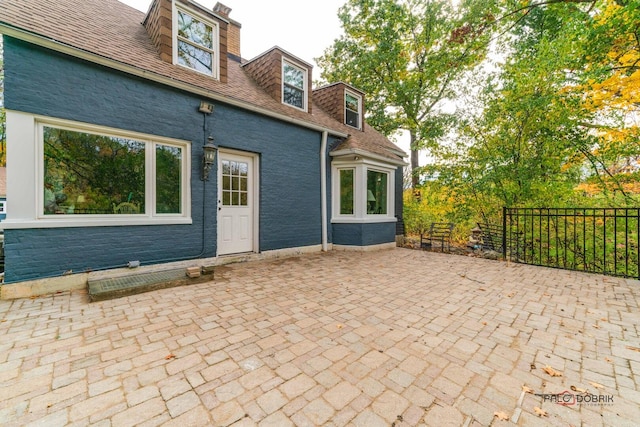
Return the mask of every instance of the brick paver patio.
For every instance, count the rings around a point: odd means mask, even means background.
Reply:
[[[0,301],[0,425],[191,426],[412,426],[416,425],[495,426],[631,426],[640,424],[640,285],[638,281],[403,249],[364,253],[337,252],[219,267],[214,282],[163,290],[91,304],[84,291],[12,301]],[[559,394],[573,405],[561,406],[541,394]]]

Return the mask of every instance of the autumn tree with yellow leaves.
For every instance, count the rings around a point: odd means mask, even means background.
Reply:
[[[479,73],[471,78],[469,87],[480,88],[474,95],[474,102],[465,102],[459,112],[461,124],[453,138],[434,148],[432,154],[437,161],[425,171],[446,183],[448,188],[465,194],[467,202],[475,206],[475,212],[491,217],[503,206],[632,205],[639,203],[634,180],[639,176],[640,140],[640,1],[537,0],[502,3],[502,16],[498,18],[494,35],[495,55],[501,59],[490,73]]]

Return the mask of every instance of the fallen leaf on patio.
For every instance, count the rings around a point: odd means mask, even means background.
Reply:
[[[594,382],[589,382],[589,384],[590,384],[594,387],[600,389],[604,389],[605,387],[604,385]]]
[[[515,297],[515,292],[512,292],[508,294],[507,297],[512,298],[514,295]]]
[[[522,390],[526,393],[533,394],[534,392],[534,390],[525,385],[522,385]]]
[[[599,319],[602,321],[605,321],[606,323],[607,319],[603,317],[604,318]]]
[[[552,367],[548,365],[543,368],[543,370],[544,372],[553,377],[560,376],[562,376],[562,373],[552,368]]]
[[[530,369],[532,370],[536,369],[536,368],[535,364],[530,364]]]
[[[337,325],[337,329],[342,329],[343,327],[343,325],[339,324]]]
[[[545,416],[545,417],[547,416],[547,412],[544,410],[538,407],[534,407],[534,410],[537,416],[538,415],[540,417]]]
[[[543,292],[543,296],[550,296],[550,294],[549,294],[545,292],[544,294]]]
[[[626,348],[633,351],[640,352],[640,348],[635,347],[631,346],[626,346]]]
[[[479,288],[480,291],[485,291],[487,290],[483,288]]]
[[[601,329],[599,328],[601,327],[595,324],[592,325],[592,326],[597,329]]]
[[[170,354],[166,356],[165,359],[168,360],[172,359],[176,357],[174,354]]]
[[[608,362],[613,362],[613,360],[608,357],[605,357],[605,361]]]
[[[487,322],[485,321],[482,322],[483,325],[487,325]]]
[[[231,290],[232,289],[228,288],[227,287],[226,292],[230,292]]]
[[[571,387],[570,385],[570,389],[575,392],[586,394],[588,393],[588,390],[577,387],[572,385]]]
[[[498,417],[499,420],[508,420],[510,416],[503,411],[495,411],[494,413],[494,417]]]

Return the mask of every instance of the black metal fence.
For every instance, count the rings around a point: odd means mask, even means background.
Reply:
[[[503,210],[503,256],[507,259],[517,262],[535,265],[590,272],[640,279],[640,208],[505,208]]]

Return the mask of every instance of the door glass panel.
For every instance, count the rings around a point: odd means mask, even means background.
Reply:
[[[245,162],[222,160],[222,176],[221,189],[223,194],[222,203],[225,206],[248,206],[248,179],[249,165]]]

